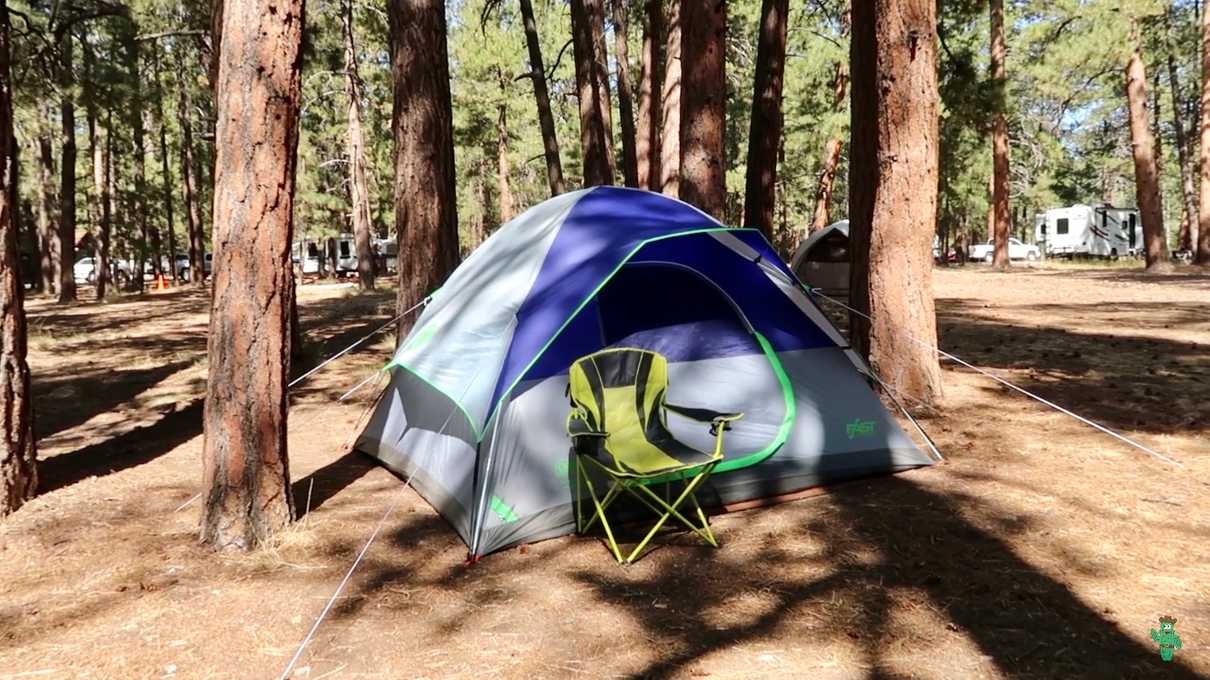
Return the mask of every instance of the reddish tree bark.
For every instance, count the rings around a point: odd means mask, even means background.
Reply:
[[[163,207],[165,216],[168,247],[169,276],[173,281],[177,280],[179,272],[176,261],[177,257],[176,247],[169,151],[167,144],[167,124],[163,107],[163,87],[160,80],[159,63],[157,59],[155,72],[156,82],[156,111],[159,127],[159,150],[161,165],[161,176],[163,184],[161,188]]]
[[[1197,245],[1196,249],[1195,262],[1204,266],[1210,266],[1210,3],[1202,3],[1202,74],[1200,136],[1200,191]]]
[[[456,205],[453,127],[444,3],[440,0],[390,0],[392,66],[394,89],[393,129],[395,152],[395,223],[399,255],[399,280],[398,305],[400,313],[421,301],[438,287],[458,263],[458,231]],[[416,316],[410,315],[400,321],[400,340],[405,336]]]
[[[639,187],[636,152],[636,136],[628,50],[627,19],[626,0],[612,0],[612,12],[614,24],[615,58],[617,65],[617,73],[620,123],[623,153],[622,171],[625,185],[631,187]]]
[[[60,246],[60,257],[58,299],[60,303],[76,301],[76,289],[73,267],[75,259],[76,205],[75,201],[77,146],[76,148],[74,104],[72,97],[73,81],[73,51],[71,31],[61,27],[59,37],[59,83],[61,95],[60,106],[61,153],[60,178],[60,216],[58,237]]]
[[[520,4],[526,36],[530,65],[530,76],[534,89],[536,104],[543,141],[548,180],[552,196],[565,192],[565,184],[561,164],[559,147],[555,130],[539,37],[537,32],[531,0],[520,0]]]
[[[660,158],[661,94],[663,75],[662,57],[663,53],[663,4],[661,0],[646,0],[644,7],[645,18],[640,73],[638,117],[636,128],[636,165],[639,188],[658,191],[660,187]]]
[[[304,16],[302,0],[226,0],[224,10],[216,92],[216,143],[214,207],[214,291],[208,343],[209,375],[204,418],[205,501],[201,526],[201,540],[219,547],[249,548],[263,544],[294,517],[287,458],[287,382],[290,364],[290,306],[294,294],[290,252],[292,234],[300,88],[300,55]]]
[[[185,78],[178,73],[178,120],[181,137],[181,175],[187,232],[190,282],[194,287],[204,286],[205,279],[204,260],[205,247],[200,213],[191,119],[192,101]]]
[[[23,289],[19,267],[16,212],[17,194],[16,142],[14,137],[10,64],[11,31],[6,0],[0,0],[0,437],[0,517],[15,511],[33,496],[37,483],[36,457],[29,369],[26,359],[27,349],[26,323],[23,307]]]
[[[763,0],[758,41],[747,161],[744,212],[744,226],[759,228],[770,242],[774,242],[774,220],[778,167],[778,154],[783,131],[782,94],[788,22],[789,0]]]
[[[1126,91],[1135,174],[1136,197],[1142,223],[1147,271],[1167,270],[1171,267],[1162,210],[1158,167],[1155,152],[1155,142],[1146,111],[1147,95],[1146,74],[1139,44],[1136,36],[1134,49],[1126,66]]]
[[[718,219],[722,219],[726,203],[725,166],[725,114],[726,92],[725,68],[726,0],[702,0],[698,2],[686,2],[681,5],[683,97],[681,120],[681,174],[680,197]]]
[[[53,156],[52,135],[48,121],[51,112],[40,106],[38,114],[38,180],[36,184],[37,198],[37,229],[39,241],[41,288],[44,293],[53,294],[57,291],[61,264],[60,245],[54,210],[55,195],[54,184],[55,165]]]
[[[990,18],[990,54],[992,83],[995,90],[993,99],[995,108],[992,121],[993,171],[991,210],[992,214],[992,236],[995,242],[993,256],[993,266],[1000,269],[1009,267],[1010,263],[1008,247],[1011,225],[1011,210],[1009,202],[1009,145],[1006,115],[1006,86],[1005,61],[1006,55],[1003,0],[990,0],[989,6]]]
[[[358,278],[360,290],[366,291],[375,289],[375,273],[373,253],[371,245],[371,216],[369,190],[366,175],[365,149],[361,115],[361,81],[359,75],[352,8],[352,0],[344,0],[342,6],[345,40],[345,63],[346,93],[348,100],[347,125],[347,145],[353,232],[356,245]]]
[[[509,178],[510,172],[508,157],[508,145],[509,139],[507,121],[507,94],[508,80],[501,70],[498,75],[501,97],[498,107],[497,126],[497,146],[496,150],[497,170],[497,192],[499,204],[499,223],[505,223],[512,219],[515,214],[514,201]]]
[[[584,182],[585,186],[610,185],[614,184],[614,172],[610,102],[605,61],[603,31],[603,0],[571,0],[572,35],[579,106]]]
[[[127,25],[122,36],[127,71],[130,81],[129,106],[127,111],[132,143],[132,163],[134,192],[131,196],[132,210],[138,241],[135,250],[135,271],[133,279],[134,289],[140,292],[144,290],[143,272],[149,251],[149,234],[145,161],[144,95],[140,67],[140,52],[139,43],[135,38],[136,26]],[[158,252],[154,264],[158,272]]]
[[[852,80],[850,181],[851,299],[854,307],[871,319],[855,314],[851,315],[852,343],[896,396],[927,407],[937,405],[943,392],[936,351],[936,324],[931,272],[931,246],[936,218],[937,192],[926,189],[938,186],[938,103],[936,61],[936,18],[933,0],[854,0],[852,7],[852,37],[850,47]]]
[[[835,177],[843,148],[843,140],[839,137],[834,137],[825,143],[825,151],[818,178],[812,222],[810,229],[812,232],[824,228],[829,222],[829,207],[832,199]],[[842,112],[847,103],[847,91],[849,76],[849,66],[846,60],[841,60],[835,63],[833,85],[833,111]],[[847,35],[851,23],[849,10],[846,10],[842,22],[842,35]]]
[[[1181,192],[1183,216],[1178,247],[1183,250],[1193,251],[1195,247],[1197,226],[1197,198],[1194,186],[1194,174],[1193,159],[1189,149],[1189,143],[1180,98],[1180,82],[1172,37],[1171,8],[1165,14],[1165,38],[1167,65],[1169,77],[1169,89],[1171,97],[1175,143],[1177,150],[1181,183]]]
[[[681,95],[682,61],[681,0],[668,0],[668,12],[666,16],[667,39],[664,57],[664,74],[661,99],[661,118],[659,168],[660,174],[659,190],[668,196],[678,197],[680,193],[681,165]]]

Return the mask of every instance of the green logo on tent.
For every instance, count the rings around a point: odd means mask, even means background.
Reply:
[[[864,421],[857,419],[851,423],[847,424],[846,428],[847,432],[847,437],[851,440],[857,437],[863,437],[872,435],[875,431],[875,422],[871,420]]]
[[[503,522],[507,523],[517,521],[518,518],[513,509],[496,496],[492,496],[490,503],[491,510],[498,515]]]

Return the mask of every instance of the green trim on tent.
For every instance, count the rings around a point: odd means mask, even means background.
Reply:
[[[785,444],[791,433],[796,417],[796,401],[790,379],[772,347],[766,338],[757,331],[753,332],[780,383],[785,403],[785,410],[782,423],[774,440],[763,450],[732,460],[725,460],[714,469],[714,474],[717,474],[750,466],[762,462],[770,457]]]
[[[480,432],[473,419],[460,402],[449,395],[422,375],[405,364],[397,363],[393,360],[382,370],[388,370],[394,366],[398,366],[415,376],[431,388],[448,398],[462,414],[469,425],[476,442],[481,442],[484,434]]]
[[[751,228],[712,227],[668,234],[644,240],[635,246],[609,274],[579,304],[551,336],[509,386],[502,392],[500,397],[491,408],[485,422],[489,422],[502,402],[506,399],[530,370],[549,348],[563,331],[580,312],[617,274],[643,247],[651,243],[668,239],[705,233],[724,232],[750,232],[759,230]]]

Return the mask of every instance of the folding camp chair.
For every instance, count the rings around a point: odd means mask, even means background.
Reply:
[[[723,432],[743,413],[723,413],[705,409],[676,406],[665,401],[668,384],[667,360],[661,354],[641,349],[623,348],[604,350],[579,359],[571,366],[568,391],[572,408],[567,421],[575,463],[577,532],[586,532],[599,518],[612,552],[621,564],[632,563],[669,518],[675,518],[714,547],[718,547],[708,522],[694,495],[723,457]],[[657,522],[627,557],[623,557],[605,511],[625,491],[659,516]],[[668,410],[709,425],[716,442],[712,453],[702,452],[677,441],[667,429],[666,414]],[[610,483],[604,497],[598,496],[590,471],[601,473]],[[582,509],[581,483],[587,490],[596,511],[587,519]],[[686,501],[692,504],[698,523],[691,520],[677,508]],[[684,485],[675,499],[670,501],[670,483],[676,481]],[[664,497],[651,490],[650,485],[664,483]]]

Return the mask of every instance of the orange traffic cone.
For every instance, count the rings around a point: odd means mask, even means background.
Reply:
[[[166,288],[163,275],[158,273],[156,276],[156,283],[155,290],[163,290]]]

